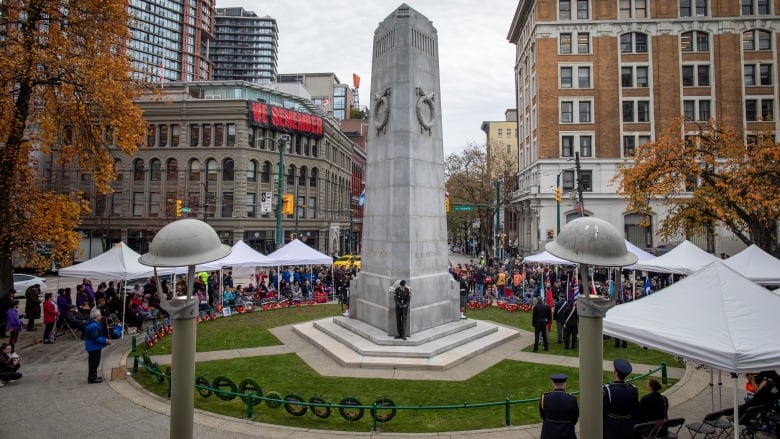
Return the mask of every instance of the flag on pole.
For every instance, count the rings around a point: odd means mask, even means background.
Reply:
[[[363,206],[365,202],[365,187],[359,196],[359,206]]]
[[[645,294],[648,295],[652,294],[652,286],[649,275],[648,275],[645,280],[644,289]]]
[[[548,281],[548,285],[546,291],[545,303],[549,306],[551,310],[554,308],[555,303],[553,299],[552,291]],[[548,333],[551,331],[552,327],[552,315],[548,318],[547,329]]]

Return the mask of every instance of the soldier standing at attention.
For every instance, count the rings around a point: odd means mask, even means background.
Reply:
[[[633,428],[638,407],[638,391],[635,386],[624,382],[625,378],[632,372],[632,366],[627,360],[618,358],[613,361],[614,369],[613,376],[614,382],[603,387],[603,439],[617,439],[630,438],[634,436]]]
[[[566,387],[567,375],[561,373],[552,375],[551,379],[553,383],[553,391],[542,394],[539,404],[540,415],[543,421],[541,435],[541,439],[576,439],[575,426],[578,420],[579,414],[579,410],[576,397],[566,392]]]
[[[399,287],[395,289],[394,296],[397,330],[398,334],[394,337],[397,339],[401,339],[406,340],[406,336],[404,334],[406,321],[408,318],[408,308],[410,300],[410,290],[406,286],[406,281],[401,279]]]

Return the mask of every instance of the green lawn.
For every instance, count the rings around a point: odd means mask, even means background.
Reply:
[[[425,406],[475,404],[532,399],[550,388],[549,376],[553,373],[562,372],[569,374],[569,391],[579,390],[577,369],[505,360],[467,381],[425,381],[323,377],[294,354],[244,358],[197,363],[195,375],[207,377],[210,381],[219,376],[227,376],[237,384],[247,377],[257,381],[265,393],[276,390],[282,397],[293,392],[307,400],[316,395],[335,405],[345,397],[355,397],[364,405],[369,405],[378,397],[388,397],[398,406]],[[317,306],[257,312],[202,323],[197,326],[197,350],[204,351],[274,345],[280,342],[267,330],[274,327],[337,315],[341,312],[340,305],[317,305]],[[434,432],[496,428],[504,425],[504,405],[491,407],[432,410],[401,410],[390,422],[379,424],[379,430],[387,432]],[[283,407],[272,409],[263,404],[254,407],[253,420],[275,424],[328,430],[367,431],[371,430],[371,418],[367,410],[363,419],[349,423],[335,411],[328,419],[317,418],[310,413],[300,417],[289,415]],[[510,313],[497,308],[468,310],[469,318],[489,320],[523,329],[530,329],[530,313],[520,312]],[[196,394],[195,401],[198,408],[238,418],[246,418],[246,405],[239,399],[224,401],[214,396],[206,399]],[[632,346],[618,351],[620,355],[634,362],[659,365],[662,360],[674,366],[673,357]],[[510,421],[513,426],[540,422],[536,401],[511,405]],[[165,397],[168,383],[158,384],[148,372],[140,372],[133,377],[152,392]],[[167,336],[149,351],[153,355],[169,353],[171,337]],[[553,343],[550,353],[562,354],[569,353]],[[636,383],[641,395],[645,393],[646,381],[642,379]],[[606,340],[605,359],[610,349],[614,350],[612,340]],[[604,382],[611,380],[611,373],[605,370]],[[671,380],[666,388],[674,384]]]

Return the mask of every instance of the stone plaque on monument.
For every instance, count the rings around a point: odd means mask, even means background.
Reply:
[[[430,20],[404,3],[379,25],[374,35],[372,63],[370,115],[364,213],[363,219],[362,268],[351,290],[350,317],[384,330],[390,335],[396,335],[393,290],[401,279],[405,280],[412,293],[406,332],[411,335],[459,319],[459,292],[457,284],[448,272],[447,228],[445,206],[444,166],[437,33]]]

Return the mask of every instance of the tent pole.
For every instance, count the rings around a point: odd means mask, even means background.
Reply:
[[[719,395],[719,409],[722,409],[722,384],[723,386],[722,377],[722,372],[720,369],[718,375]]]
[[[734,439],[739,439],[740,433],[739,414],[738,410],[737,397],[737,374],[733,373],[733,407],[734,413],[733,419],[734,419],[733,423],[734,429]]]
[[[122,334],[121,338],[124,339],[124,335],[127,330],[125,323],[125,319],[127,311],[127,284],[126,286],[127,278],[126,273],[122,283],[123,295],[123,299],[122,322]]]
[[[636,281],[635,283],[636,277],[636,270],[632,270],[632,276],[631,280],[632,288],[632,301],[635,300],[636,296],[635,297],[636,289]]]
[[[715,411],[714,400],[714,371],[712,367],[710,367],[710,381],[709,385],[711,392],[711,411]]]

